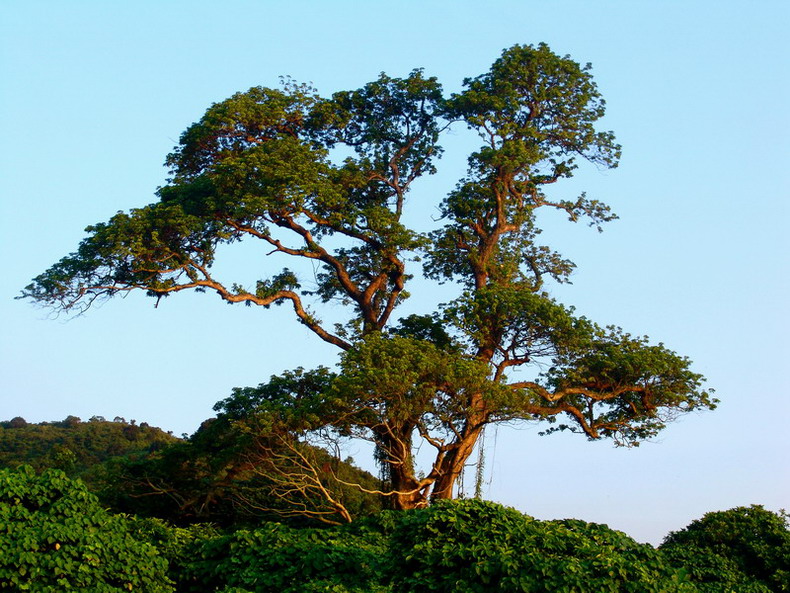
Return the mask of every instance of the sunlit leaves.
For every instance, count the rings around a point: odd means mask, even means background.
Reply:
[[[179,144],[166,160],[171,169],[175,183],[194,178],[224,159],[241,154],[251,148],[277,138],[302,136],[306,134],[305,121],[311,108],[318,101],[314,90],[306,85],[300,85],[286,79],[283,90],[260,87],[255,87],[246,92],[237,93],[227,100],[212,105],[200,121],[192,125],[182,134]]]
[[[248,420],[254,416],[258,422],[268,422],[271,429],[275,424],[287,427],[288,430],[300,432],[316,428],[329,423],[334,415],[330,411],[333,406],[325,397],[335,376],[332,372],[322,366],[309,372],[299,368],[294,371],[287,371],[278,376],[272,376],[269,382],[263,383],[256,387],[236,388],[230,397],[216,404],[214,409],[230,420]]]
[[[37,476],[28,465],[14,470],[0,470],[0,538],[3,548],[0,558],[0,589],[19,591],[99,591],[107,593],[120,593],[133,590],[143,593],[168,593],[174,590],[166,574],[167,564],[154,547],[135,536],[131,525],[123,516],[111,515],[103,509],[94,495],[88,492],[82,483],[70,479],[60,470],[48,470]]]
[[[488,381],[488,366],[479,361],[445,350],[430,342],[406,337],[372,334],[354,349],[345,354],[341,363],[341,373],[332,388],[349,402],[351,409],[359,409],[359,421],[369,416],[368,424],[409,422],[434,427],[444,432],[450,432],[464,421],[473,394],[493,394],[499,387]]]
[[[612,132],[597,132],[592,124],[603,116],[605,105],[589,72],[591,66],[581,67],[569,58],[556,55],[544,43],[536,47],[518,45],[506,50],[492,66],[490,72],[473,79],[465,79],[466,91],[452,96],[447,108],[451,115],[464,118],[470,127],[478,130],[489,150],[478,154],[476,158],[490,166],[510,165],[512,171],[542,165],[550,165],[552,175],[568,176],[574,167],[573,162],[576,154],[606,166],[614,166],[619,156],[619,146],[614,143]]]
[[[646,337],[631,337],[618,328],[601,328],[593,327],[588,339],[578,347],[571,347],[563,350],[545,375],[546,382],[552,392],[566,396],[562,399],[584,413],[574,418],[582,427],[575,430],[584,431],[589,437],[608,436],[620,445],[636,445],[641,441],[654,436],[670,421],[682,413],[697,410],[714,409],[718,401],[707,391],[702,388],[703,376],[690,370],[690,361],[669,350],[662,344],[650,345]]]

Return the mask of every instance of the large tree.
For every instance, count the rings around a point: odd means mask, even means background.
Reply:
[[[201,120],[188,128],[167,160],[172,176],[158,192],[159,201],[91,227],[77,251],[58,262],[24,289],[23,296],[65,311],[82,312],[97,300],[138,289],[157,299],[185,290],[212,291],[228,302],[265,307],[288,303],[303,326],[340,350],[339,369],[289,372],[255,388],[238,389],[216,408],[222,414],[263,435],[262,466],[272,466],[273,448],[298,454],[298,443],[323,438],[364,438],[373,441],[387,480],[381,489],[397,509],[424,505],[431,498],[449,498],[486,425],[506,421],[546,421],[550,431],[569,429],[593,439],[610,438],[620,445],[633,445],[652,436],[679,413],[716,405],[685,357],[612,327],[602,328],[549,297],[547,281],[566,283],[575,265],[539,241],[538,211],[555,209],[597,227],[616,217],[605,204],[582,195],[569,200],[547,190],[573,174],[579,160],[614,168],[621,153],[612,133],[595,128],[605,105],[587,67],[557,55],[544,45],[508,48],[485,74],[465,80],[462,92],[445,96],[438,82],[417,69],[404,78],[381,77],[358,90],[320,97],[312,88],[286,80],[279,89],[257,87],[211,106]],[[482,143],[469,157],[467,174],[439,205],[441,218],[434,231],[421,234],[403,224],[412,183],[435,170],[441,133],[460,123],[479,135]],[[258,241],[271,260],[273,270],[250,287],[218,278],[212,268],[219,247],[244,240]],[[420,271],[425,279],[457,286],[457,297],[427,315],[397,316],[397,307],[408,296],[406,283]],[[313,312],[329,301],[345,304],[346,322],[329,326]],[[432,462],[421,472],[413,459],[415,448],[425,443],[436,452]],[[268,475],[288,477],[293,474],[272,467]],[[277,261],[294,262],[278,270]]]

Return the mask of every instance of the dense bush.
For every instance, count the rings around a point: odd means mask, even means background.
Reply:
[[[577,592],[690,593],[697,590],[686,581],[682,572],[668,567],[660,554],[649,545],[639,544],[626,535],[603,526],[574,520],[556,521],[539,521],[504,506],[477,500],[440,502],[428,508],[406,514],[391,537],[389,553],[392,563],[393,590],[400,592],[474,593],[491,591],[544,593]]]
[[[683,530],[670,534],[658,550],[602,525],[575,520],[539,521],[504,506],[478,500],[442,501],[424,509],[402,512],[383,512],[336,528],[295,527],[273,522],[224,534],[210,526],[173,527],[159,519],[108,514],[83,484],[54,469],[38,475],[28,466],[0,472],[0,589],[44,593],[78,590],[105,593],[132,591],[152,593],[304,593],[323,591],[333,593],[437,592],[446,593],[507,592],[554,593],[774,593],[790,591],[790,535],[786,515],[755,506],[708,514]]]
[[[702,593],[718,593],[734,591],[738,593],[765,593],[790,591],[790,531],[788,527],[788,515],[783,512],[774,513],[754,504],[750,507],[739,507],[726,511],[712,512],[693,522],[683,530],[671,533],[659,548],[675,564],[685,566]]]
[[[194,560],[186,571],[184,582],[192,584],[179,590],[197,593],[209,591],[267,593],[294,593],[328,591],[335,593],[372,593],[390,591],[383,580],[383,563],[386,559],[386,537],[381,527],[372,521],[360,520],[351,525],[329,528],[294,528],[275,523],[266,523],[254,530],[242,530],[195,545],[192,550]]]
[[[177,527],[157,518],[144,518],[133,516],[127,516],[128,527],[131,533],[136,539],[147,542],[156,548],[160,556],[167,562],[169,578],[175,583],[176,591],[188,590],[190,586],[187,567],[195,560],[193,552],[202,542],[220,536],[220,531],[212,524],[195,524],[184,527]]]
[[[174,590],[166,574],[167,565],[154,546],[135,537],[129,521],[124,517],[107,513],[81,482],[69,479],[61,470],[48,470],[39,475],[28,465],[14,470],[0,469],[0,589],[38,593],[60,593],[64,591],[90,591],[94,593],[116,593],[134,591],[145,593],[167,593]]]

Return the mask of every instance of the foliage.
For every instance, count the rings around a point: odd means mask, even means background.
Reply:
[[[129,423],[119,417],[112,421],[95,416],[85,423],[73,415],[62,421],[31,424],[20,418],[0,423],[0,467],[14,468],[23,465],[29,465],[39,472],[49,468],[61,469],[71,477],[81,479],[90,491],[100,498],[101,503],[117,512],[132,512],[137,510],[135,506],[127,504],[130,493],[123,483],[124,468],[130,464],[150,463],[159,456],[160,451],[177,445],[181,441],[174,436],[144,422],[138,424],[133,420]]]
[[[374,512],[381,508],[380,498],[335,482],[330,483],[331,497],[342,502],[349,515],[344,519],[324,505],[325,497],[302,496],[295,500],[278,496],[282,485],[282,476],[269,470],[276,459],[278,468],[285,469],[283,458],[293,455],[293,450],[256,431],[252,433],[232,424],[227,417],[206,420],[188,440],[175,443],[145,458],[125,461],[117,468],[116,481],[123,486],[116,489],[112,501],[114,509],[150,517],[160,517],[181,525],[209,521],[225,526],[256,523],[262,520],[284,520],[292,524],[308,524],[316,520],[334,523]],[[312,461],[311,466],[289,465],[290,485],[313,477],[309,470],[313,466],[329,471],[349,482],[378,487],[377,479],[352,465],[351,460],[341,461],[319,448],[300,445],[298,451]]]
[[[332,591],[338,593],[372,593],[389,590],[382,580],[386,548],[386,540],[379,525],[361,520],[351,525],[324,529],[310,528],[297,529],[276,523],[266,523],[253,530],[239,530],[229,535],[206,541],[193,548],[194,560],[187,570],[188,580],[193,583],[192,588],[182,589],[190,592],[243,590],[255,593],[294,593],[306,591]]]
[[[213,524],[194,524],[187,527],[175,527],[160,519],[151,517],[143,518],[132,516],[127,516],[129,530],[136,539],[149,543],[158,551],[159,556],[166,560],[168,568],[168,576],[175,585],[176,591],[181,591],[193,585],[186,581],[188,572],[187,567],[193,562],[192,551],[202,542],[220,536],[219,530]]]
[[[167,160],[171,177],[158,192],[159,201],[92,226],[77,250],[34,279],[21,296],[63,311],[82,312],[96,301],[138,289],[158,300],[185,290],[215,293],[226,302],[263,307],[290,304],[299,323],[341,352],[339,377],[325,369],[287,373],[255,388],[238,390],[218,408],[244,431],[265,430],[275,440],[262,445],[262,474],[299,498],[324,496],[324,510],[348,518],[352,514],[334,494],[346,478],[322,470],[325,460],[305,455],[306,445],[357,437],[372,440],[384,474],[387,498],[396,509],[425,506],[430,498],[449,498],[486,425],[506,421],[545,421],[551,425],[546,433],[564,429],[629,447],[653,436],[680,413],[716,407],[687,358],[614,327],[604,329],[550,298],[546,281],[567,282],[575,265],[539,241],[541,213],[555,211],[598,228],[615,217],[606,204],[586,196],[547,195],[585,161],[602,168],[616,167],[621,152],[612,132],[596,129],[606,105],[587,67],[540,45],[507,48],[486,73],[465,80],[461,92],[445,96],[437,80],[416,69],[403,79],[383,75],[361,88],[322,97],[312,88],[286,80],[280,89],[256,87],[213,105],[185,132]],[[482,140],[469,156],[467,173],[438,205],[441,217],[431,232],[421,233],[406,226],[407,195],[420,177],[435,172],[442,134],[460,123]],[[261,244],[273,265],[253,283],[222,279],[213,267],[218,253],[241,240]],[[406,284],[421,270],[425,280],[455,283],[458,295],[434,314],[398,318],[397,308],[409,295]],[[313,311],[329,303],[342,303],[345,319],[331,327]],[[422,444],[436,453],[429,467],[415,468],[414,453]],[[377,491],[358,483],[360,491]]]
[[[115,510],[147,517],[158,517],[180,525],[185,525],[196,522],[216,522],[225,525],[238,521],[239,517],[230,498],[236,481],[240,476],[243,459],[239,458],[239,444],[229,435],[213,426],[211,421],[206,421],[194,435],[186,440],[180,440],[145,457],[122,459],[113,465],[114,486],[102,493]]]
[[[659,549],[674,563],[686,567],[692,580],[696,582],[700,591],[713,593],[734,591],[749,593],[760,593],[790,591],[790,530],[788,526],[788,516],[785,512],[773,513],[758,505],[708,513],[682,530],[669,534]]]
[[[20,418],[0,423],[0,466],[12,468],[27,464],[39,472],[48,468],[62,469],[72,477],[79,477],[104,505],[116,512],[161,518],[182,525],[198,522],[213,522],[227,526],[259,521],[263,518],[277,519],[288,513],[289,505],[281,503],[272,492],[273,483],[262,474],[263,453],[259,439],[231,425],[227,418],[207,420],[189,439],[178,439],[145,423],[127,423],[120,418],[111,422],[95,417],[86,423],[71,415],[62,422],[30,424]],[[324,450],[310,449],[320,467],[330,464],[345,480],[375,488],[381,487],[377,479],[345,462],[331,457]],[[356,488],[332,484],[353,517],[377,511],[382,506],[377,496],[367,495]]]
[[[576,520],[540,521],[500,505],[479,500],[437,501],[428,507],[401,512],[383,511],[337,527],[293,526],[265,521],[256,527],[221,533],[215,526],[203,524],[175,528],[160,519],[108,514],[80,481],[70,479],[60,470],[47,470],[38,476],[29,465],[12,470],[0,470],[0,589],[39,592],[82,590],[105,592],[135,591],[195,593],[209,591],[232,593],[331,591],[338,593],[490,591],[667,593],[770,593],[788,590],[790,538],[786,515],[755,506],[708,514],[683,530],[669,535],[658,551],[608,527]]]
[[[161,593],[174,591],[166,572],[166,562],[152,545],[136,537],[133,529],[124,517],[108,514],[80,482],[69,479],[61,470],[48,470],[38,476],[30,466],[23,466],[15,470],[0,469],[0,541],[3,551],[0,557],[0,589],[9,588],[15,591],[23,591],[56,593],[75,590],[105,593],[134,591]]]
[[[603,526],[575,520],[539,521],[506,507],[478,500],[440,501],[428,508],[411,512],[403,517],[390,540],[393,591],[418,592],[467,593],[490,591],[509,592],[555,593],[580,591],[645,593],[695,592],[694,586],[686,581],[683,573],[666,565],[662,556],[649,545],[637,543],[626,535]]]
[[[62,421],[31,424],[18,417],[8,421],[0,422],[0,467],[12,468],[22,465],[30,465],[38,470],[49,468],[61,469],[90,483],[94,472],[100,473],[99,466],[114,457],[134,455],[145,455],[177,440],[171,435],[144,422],[138,425],[134,421],[127,423],[120,418],[111,422],[95,416],[85,423],[75,416],[69,416]]]

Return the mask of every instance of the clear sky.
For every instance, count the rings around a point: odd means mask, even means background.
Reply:
[[[556,297],[602,325],[616,324],[690,357],[722,402],[718,410],[682,418],[654,441],[630,451],[570,434],[539,438],[537,426],[488,430],[487,497],[540,518],[572,517],[604,523],[652,544],[707,512],[755,503],[773,509],[790,508],[788,365],[788,199],[790,195],[790,43],[790,4],[786,1],[500,1],[186,1],[138,0],[134,2],[7,0],[0,2],[0,270],[0,420],[20,416],[32,422],[98,415],[145,421],[177,434],[193,432],[232,387],[253,385],[286,368],[334,363],[335,353],[292,320],[289,311],[227,306],[211,295],[179,294],[153,309],[153,301],[139,295],[113,300],[77,319],[48,319],[46,312],[14,297],[29,280],[76,247],[87,225],[106,220],[117,211],[148,204],[167,173],[161,165],[182,131],[212,103],[255,85],[276,86],[281,74],[312,82],[322,94],[360,87],[383,71],[397,77],[421,66],[452,92],[465,77],[482,74],[505,47],[544,41],[556,52],[593,65],[593,73],[609,108],[603,127],[614,130],[625,151],[619,169],[604,172],[588,167],[558,191],[572,197],[579,189],[610,204],[621,217],[600,234],[582,225],[547,223],[552,244],[579,265],[571,286],[553,289]],[[463,173],[463,148],[450,137],[440,175],[417,188],[411,202],[414,224],[430,224],[435,204]],[[249,275],[265,258],[244,248],[226,266]],[[407,311],[428,309],[440,298],[421,284]]]

